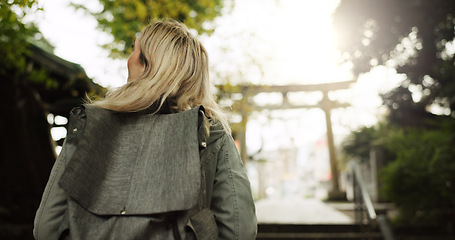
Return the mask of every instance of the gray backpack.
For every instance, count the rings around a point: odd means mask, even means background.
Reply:
[[[66,215],[68,226],[62,226],[65,234],[61,239],[141,239],[217,239],[218,233],[214,217],[206,202],[206,191],[205,174],[200,156],[206,147],[205,118],[203,106],[179,113],[169,114],[151,114],[119,113],[91,106],[74,109],[70,120],[69,133],[66,141],[73,141],[77,147],[75,152],[69,159],[59,185],[68,195]]]

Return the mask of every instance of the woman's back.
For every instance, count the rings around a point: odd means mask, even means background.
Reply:
[[[108,93],[105,98],[72,111],[69,131],[62,150],[55,164],[35,218],[34,236],[38,239],[58,239],[68,235],[73,239],[177,239],[181,238],[214,239],[254,239],[256,235],[256,219],[250,184],[230,131],[228,123],[210,90],[207,53],[200,42],[189,34],[185,26],[174,21],[158,21],[145,28],[136,41],[136,46],[128,61],[129,79],[125,85]]]

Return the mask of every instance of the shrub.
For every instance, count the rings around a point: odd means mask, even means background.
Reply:
[[[389,132],[388,136],[385,137],[385,148],[397,157],[383,169],[381,173],[381,177],[384,182],[382,192],[391,201],[395,203],[399,211],[399,215],[396,219],[397,223],[420,224],[438,224],[447,223],[452,224],[455,217],[455,135],[453,120],[450,122],[445,122],[436,129],[431,130],[411,129],[401,129]]]

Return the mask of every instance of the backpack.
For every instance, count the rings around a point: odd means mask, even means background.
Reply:
[[[65,171],[58,184],[68,195],[65,217],[68,223],[61,226],[65,229],[63,239],[181,239],[217,239],[218,233],[213,213],[209,209],[206,202],[206,192],[205,173],[200,157],[206,146],[205,115],[202,106],[178,113],[168,114],[147,114],[119,113],[88,105],[79,109],[78,117],[71,116],[67,141],[74,141],[76,149],[66,164]]]

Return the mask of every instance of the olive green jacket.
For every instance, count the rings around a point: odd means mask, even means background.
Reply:
[[[34,228],[34,239],[59,239],[68,229],[69,224],[68,215],[68,204],[72,204],[69,196],[96,195],[96,191],[100,191],[102,197],[86,198],[82,197],[75,200],[83,205],[96,207],[95,211],[109,214],[117,211],[118,214],[125,214],[124,210],[118,209],[112,202],[120,201],[123,195],[121,191],[109,189],[109,182],[106,187],[106,176],[100,178],[96,171],[96,166],[78,180],[77,168],[79,163],[85,164],[92,164],[79,157],[84,155],[80,149],[84,138],[92,138],[89,131],[83,134],[86,129],[86,119],[94,115],[99,115],[107,110],[89,106],[89,110],[83,107],[75,108],[71,113],[68,135],[66,139],[61,152],[55,163],[43,195],[41,203],[35,217]],[[232,137],[226,133],[220,124],[214,124],[210,129],[210,135],[206,143],[200,159],[205,176],[206,203],[215,217],[218,233],[218,239],[255,239],[257,227],[255,208],[251,193],[250,184]],[[156,207],[153,201],[143,202],[148,196],[143,194],[143,198],[132,203],[140,206],[135,211],[148,211],[152,213]],[[139,190],[144,193],[160,188],[164,191],[168,186],[164,187],[157,185],[155,180],[155,186],[149,187],[142,182],[138,182]],[[174,178],[179,183],[175,192],[180,188],[191,188],[199,183]],[[173,143],[162,146],[163,154],[179,150]],[[131,131],[123,132],[122,135],[130,136],[131,142],[135,141],[134,136],[139,134],[137,129],[131,128]],[[177,210],[185,206],[175,206],[169,205],[165,206],[170,210]],[[109,131],[110,127],[107,125],[106,135],[96,136],[103,138],[110,138]],[[73,188],[70,184],[77,181]],[[185,174],[194,174],[187,170]],[[178,176],[187,179],[187,175]],[[136,117],[148,116],[144,114]],[[121,170],[125,167],[116,167]],[[151,196],[157,195],[150,192]],[[192,200],[191,196],[185,197]],[[104,186],[105,191],[101,190]]]

